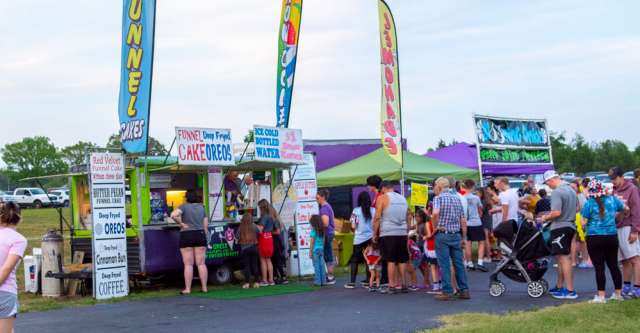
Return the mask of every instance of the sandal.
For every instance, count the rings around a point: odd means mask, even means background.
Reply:
[[[182,295],[188,295],[192,292],[191,291],[187,291],[189,292],[183,290],[182,292],[181,290],[179,294]]]

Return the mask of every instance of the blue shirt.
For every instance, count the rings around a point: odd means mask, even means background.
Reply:
[[[434,209],[439,209],[440,211],[439,220],[436,228],[443,229],[448,232],[460,232],[461,227],[460,220],[465,217],[465,215],[462,203],[456,194],[452,194],[451,192],[442,192],[441,194],[435,197],[433,204]]]
[[[317,234],[315,230],[312,229],[310,235],[310,237],[314,239],[314,244],[313,251],[322,251],[324,248],[324,237]]]
[[[581,214],[583,218],[588,220],[586,228],[586,236],[601,235],[617,235],[616,220],[616,214],[624,209],[624,203],[616,197],[612,196],[603,196],[602,200],[605,208],[604,217],[600,216],[598,204],[594,198],[590,198],[585,204],[581,210]]]

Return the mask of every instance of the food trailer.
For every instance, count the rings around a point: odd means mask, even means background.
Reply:
[[[240,219],[240,214],[253,214],[254,218],[258,218],[256,206],[260,199],[272,200],[272,192],[287,179],[282,171],[304,162],[301,131],[297,130],[255,126],[253,142],[230,145],[230,130],[191,128],[176,128],[176,156],[156,156],[138,157],[127,160],[126,176],[130,189],[130,208],[127,213],[127,258],[129,274],[145,277],[163,276],[168,273],[182,271],[183,266],[179,248],[179,226],[169,217],[172,210],[184,203],[186,191],[195,191],[201,198],[209,217],[209,244],[205,261],[212,271],[209,275],[211,282],[221,284],[231,282],[233,270],[240,269],[239,248],[235,235]],[[79,172],[71,175],[71,199],[73,228],[71,234],[72,251],[84,251],[84,263],[90,262],[92,249],[91,211],[89,187],[87,173]],[[243,191],[242,201],[230,201],[233,196],[225,190],[225,184],[238,184]]]

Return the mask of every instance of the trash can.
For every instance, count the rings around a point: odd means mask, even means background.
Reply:
[[[63,287],[63,281],[60,279],[46,277],[47,272],[59,273],[63,257],[63,237],[53,230],[49,230],[43,237],[41,246],[43,258],[42,261],[42,295],[49,297],[58,297],[62,295]]]

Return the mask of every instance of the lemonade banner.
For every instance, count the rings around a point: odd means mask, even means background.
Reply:
[[[152,80],[154,44],[155,16],[155,10],[156,4],[155,0],[123,0],[121,68],[119,102],[118,106],[119,120],[119,130],[123,149],[128,153],[146,153],[149,127],[149,120]]]
[[[283,0],[278,39],[277,89],[276,103],[277,117],[277,127],[288,127],[296,66],[297,54],[300,33],[302,4],[302,0]]]
[[[428,198],[428,185],[416,183],[411,183],[411,206],[425,207],[427,206]]]
[[[381,135],[382,143],[388,155],[399,164],[403,165],[401,111],[399,77],[399,69],[396,30],[394,20],[391,12],[385,1],[378,0],[379,17],[381,60],[381,79],[382,83],[381,104]]]

